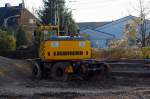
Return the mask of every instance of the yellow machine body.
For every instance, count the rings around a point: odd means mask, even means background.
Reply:
[[[73,40],[69,39],[71,40],[51,40],[43,41],[40,46],[39,55],[42,60],[76,60],[87,59],[91,58],[91,45],[89,41],[87,40]]]
[[[39,58],[44,61],[55,60],[76,60],[87,59],[91,58],[91,45],[90,41],[87,40],[82,37],[78,36],[59,36],[59,26],[41,26],[36,29],[36,36],[35,36],[39,42]]]

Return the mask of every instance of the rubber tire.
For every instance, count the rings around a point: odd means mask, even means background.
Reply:
[[[103,66],[103,71],[102,69],[101,75],[105,78],[110,78],[111,76],[111,69],[110,65],[106,64],[101,65]]]
[[[42,69],[39,63],[40,62],[33,62],[32,69],[32,79],[35,80],[41,80],[42,78],[42,73],[43,75],[42,70]]]
[[[58,62],[60,63],[55,63],[57,64],[53,65],[51,72],[51,75],[52,79],[59,81],[67,81],[68,79],[68,75],[69,74],[65,73],[65,69],[68,65],[69,67],[69,63],[65,62]],[[57,73],[58,69],[60,69],[62,73],[61,77],[60,75],[59,77]]]
[[[104,70],[105,74],[110,74],[110,73],[112,70],[111,66],[107,64],[104,64]]]
[[[101,80],[106,78],[110,78],[111,77],[110,73],[111,71],[111,67],[107,64],[101,64],[101,69],[102,69],[100,73],[94,74],[90,73],[92,74],[88,74],[84,76],[83,75],[83,79],[88,81],[89,80],[99,80],[99,77],[101,77],[100,81]]]

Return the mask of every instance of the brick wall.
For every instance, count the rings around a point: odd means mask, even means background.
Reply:
[[[20,13],[21,17],[20,15],[19,25],[24,29],[27,34],[28,40],[30,43],[32,40],[32,34],[36,27],[36,22],[34,21],[38,19],[32,14],[32,13],[27,10],[28,9],[23,8],[21,11],[21,15]]]

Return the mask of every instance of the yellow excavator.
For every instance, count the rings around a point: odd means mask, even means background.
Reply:
[[[92,54],[91,50],[92,50],[90,41],[86,39],[83,37],[77,35],[61,36],[59,34],[59,26],[55,25],[56,26],[38,26],[35,32],[35,38],[39,38],[38,56],[39,58],[34,60],[33,63],[32,70],[32,74],[34,79],[41,79],[44,77],[50,77],[55,80],[64,81],[68,80],[69,79],[79,78],[84,79],[90,77],[91,77],[96,74],[99,74],[108,72],[109,66],[103,62],[98,61],[94,59],[91,59],[91,54]]]

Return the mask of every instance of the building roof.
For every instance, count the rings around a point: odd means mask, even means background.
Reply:
[[[95,30],[106,33],[110,34],[115,35],[115,37],[119,39],[122,38],[124,31],[125,25],[129,23],[128,22],[132,20],[132,19],[136,17],[130,15],[128,16],[127,16],[112,22],[100,27],[96,28]]]
[[[12,6],[8,7],[0,7],[0,13],[1,11],[0,16],[0,25],[2,25],[4,21],[4,19],[10,16],[20,15],[20,14],[22,7],[18,6]]]
[[[11,16],[14,16],[21,15],[21,11],[23,10],[27,12],[28,14],[28,18],[31,19],[29,18],[33,19],[37,20],[35,21],[39,23],[40,21],[37,17],[32,14],[28,9],[27,10],[21,2],[18,6],[10,6],[9,4],[9,7],[6,3],[5,7],[0,7],[0,26],[2,26],[4,22],[5,19]],[[11,24],[15,24],[13,23],[18,24],[16,23],[15,22],[13,18],[11,19],[13,20],[9,20],[8,23],[9,25],[14,26]]]
[[[113,21],[112,22],[97,28],[96,29],[96,30],[100,30],[111,26],[119,24],[123,22],[125,22],[136,17],[133,16],[131,15],[128,16],[124,17],[120,19]]]
[[[89,36],[91,37],[89,38],[96,39],[113,39],[115,37],[113,36],[114,35],[108,34],[94,30],[90,29],[86,29],[82,31],[80,31],[80,34],[85,34]]]
[[[80,29],[80,30],[91,29],[95,29],[96,28],[107,24],[111,22],[79,22],[81,23],[77,23]]]

